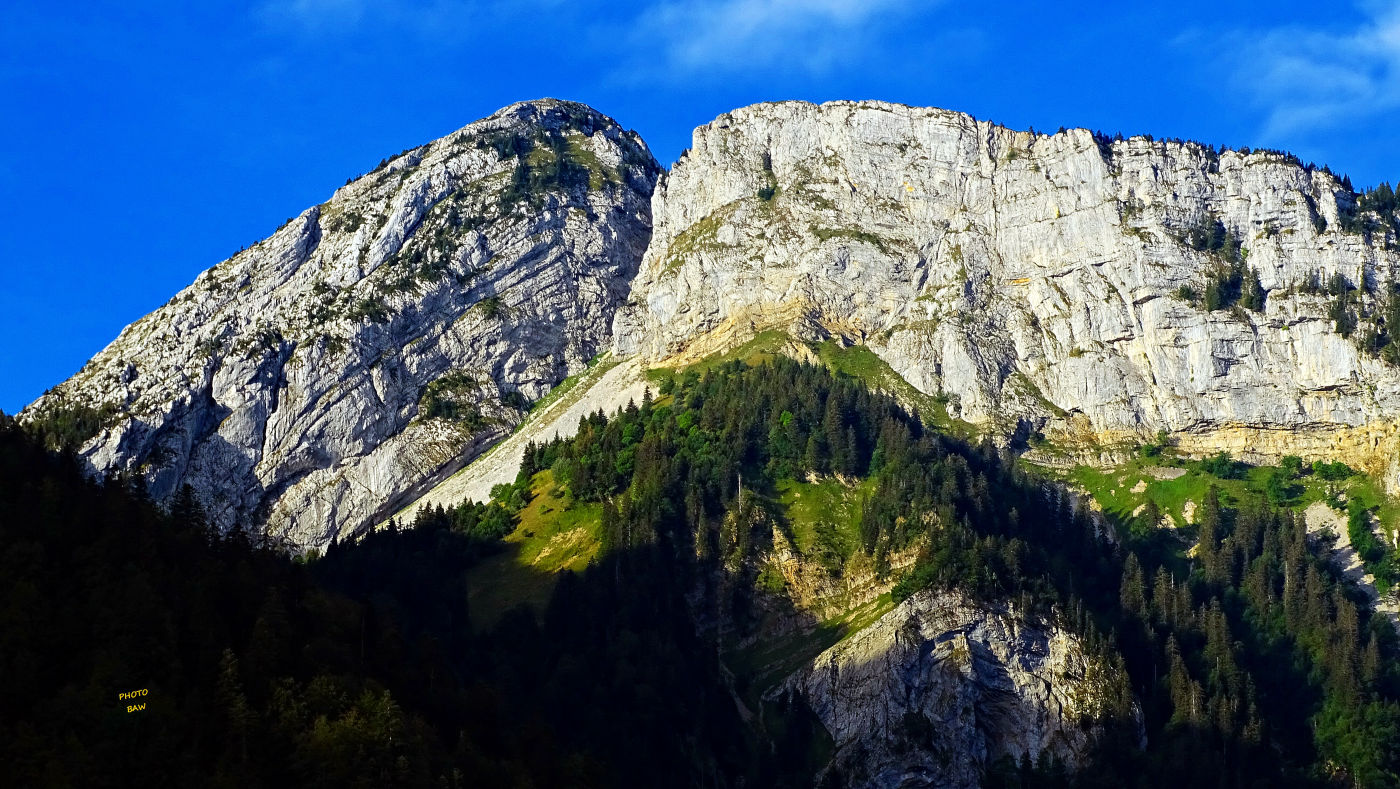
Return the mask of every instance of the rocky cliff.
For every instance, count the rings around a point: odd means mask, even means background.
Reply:
[[[549,100],[516,104],[439,140],[394,157],[287,223],[272,236],[205,272],[166,305],[133,324],[75,375],[26,408],[20,419],[67,426],[82,458],[96,470],[140,470],[158,500],[189,483],[219,526],[266,524],[269,532],[311,547],[379,521],[510,431],[530,404],[606,348],[613,312],[625,297],[650,234],[649,199],[660,169],[637,135],[583,105]]]
[[[1081,720],[1101,721],[1114,689],[1126,695],[1126,676],[1085,653],[1077,638],[1054,626],[1029,624],[1006,607],[978,604],[957,593],[926,591],[914,595],[867,628],[829,649],[770,696],[799,692],[834,739],[836,750],[831,764],[850,786],[968,788],[980,786],[987,769],[1004,758],[1014,765],[1027,756],[1032,763],[1057,760],[1071,770],[1083,763],[1102,723],[1084,727]],[[1133,708],[1128,725],[1141,716]]]
[[[1343,459],[1400,484],[1398,352],[1400,348],[1400,305],[1394,216],[1371,216],[1337,177],[1275,152],[1220,151],[1193,143],[1111,139],[1078,129],[1048,135],[1013,131],[954,112],[869,102],[763,104],[734,111],[695,131],[693,147],[657,185],[660,170],[637,137],[582,105],[547,101],[518,104],[445,138],[392,158],[262,241],[212,269],[159,310],[135,323],[77,374],[25,410],[22,419],[61,425],[94,469],[141,469],[159,499],[190,482],[219,525],[269,523],[271,531],[310,546],[385,519],[461,468],[520,421],[526,406],[608,346],[628,365],[681,364],[738,345],[761,330],[862,343],[952,414],[1003,435],[1041,432],[1061,447],[1099,448],[1169,431],[1185,452],[1231,451],[1253,460],[1286,454]]]
[[[866,344],[921,391],[946,398],[952,415],[1007,433],[1035,428],[1068,445],[1127,442],[1168,429],[1187,450],[1227,449],[1264,458],[1287,452],[1336,457],[1394,476],[1400,369],[1358,346],[1384,341],[1383,315],[1399,261],[1392,223],[1362,221],[1353,192],[1330,174],[1275,152],[1219,151],[1192,143],[1108,139],[1079,128],[1050,135],[1014,131],[958,113],[873,102],[783,103],[738,109],[695,131],[693,146],[664,178],[653,199],[655,231],[627,307],[617,315],[615,349],[665,364],[679,364],[737,344],[763,329],[779,329],[803,338],[835,337]]]

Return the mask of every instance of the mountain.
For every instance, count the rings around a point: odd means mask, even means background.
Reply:
[[[46,424],[56,443],[74,443],[95,470],[141,470],[161,501],[189,482],[218,525],[262,526],[304,547],[363,530],[420,501],[448,503],[510,480],[523,440],[516,440],[487,473],[480,468],[427,495],[521,423],[528,406],[607,348],[621,369],[586,401],[608,411],[638,396],[645,368],[688,364],[760,337],[776,338],[775,350],[802,355],[803,341],[828,340],[865,347],[878,356],[884,388],[903,388],[922,409],[1006,440],[1037,440],[1032,456],[1050,465],[1138,444],[1164,431],[1186,453],[1226,451],[1257,462],[1289,455],[1348,462],[1396,487],[1400,358],[1388,324],[1400,322],[1395,221],[1330,173],[1277,152],[1220,150],[1188,142],[1110,139],[1079,128],[1048,135],[1011,130],[958,113],[874,102],[762,104],[734,111],[695,131],[693,147],[664,175],[637,138],[583,105],[546,101],[515,105],[436,142],[394,157],[262,242],[210,270],[163,308],[135,323],[77,374],[22,411],[21,420]],[[559,408],[531,419],[530,438],[573,432],[579,415]]]
[[[0,417],[0,484],[0,562],[15,582],[0,603],[0,664],[43,677],[10,689],[8,705],[39,712],[0,725],[26,780],[95,784],[96,765],[182,752],[161,771],[171,784],[442,785],[997,787],[1400,785],[1400,672],[1396,401],[1400,367],[1399,213],[1389,186],[1357,194],[1346,180],[1285,154],[1074,131],[1016,132],[957,113],[871,102],[762,104],[732,112],[697,130],[693,147],[663,173],[638,138],[585,106],[546,100],[515,105],[443,139],[386,161],[260,244],[215,267],[11,422]],[[174,704],[132,738],[99,709],[118,674]]]
[[[661,181],[654,199],[654,234],[627,304],[615,320],[615,353],[637,353],[650,365],[688,364],[772,330],[799,339],[864,344],[917,390],[945,402],[949,415],[1000,435],[1041,433],[1062,450],[1086,450],[1143,442],[1163,429],[1187,452],[1229,451],[1260,462],[1289,454],[1342,460],[1399,482],[1400,368],[1386,349],[1400,317],[1400,265],[1393,200],[1376,215],[1338,177],[1278,152],[1220,150],[1190,142],[1108,138],[1079,128],[1050,134],[1015,131],[956,112],[872,102],[835,102],[819,105],[789,101],[734,110],[695,130],[693,144]]]
[[[155,499],[166,502],[188,483],[218,527],[255,527],[303,546],[320,546],[384,520],[408,498],[457,469],[512,429],[536,400],[609,346],[611,314],[625,297],[650,233],[649,198],[660,169],[638,136],[584,105],[548,100],[515,104],[446,137],[390,158],[290,221],[270,237],[205,272],[167,304],[133,324],[75,375],[22,411],[20,420],[41,425],[55,444],[71,444],[95,471],[141,471]]]
[[[1013,524],[1001,504],[1044,501],[1044,491],[1016,481],[997,459],[925,431],[893,401],[819,367],[782,360],[762,366],[731,365],[608,418],[592,416],[576,438],[533,447],[520,480],[491,503],[421,513],[409,529],[386,528],[298,563],[239,532],[205,535],[192,496],[180,495],[168,513],[143,496],[133,480],[92,481],[70,457],[46,452],[5,417],[0,420],[0,506],[17,517],[0,524],[0,562],[11,571],[0,604],[6,634],[0,664],[28,678],[0,695],[21,716],[0,721],[0,750],[19,784],[119,785],[140,764],[144,781],[225,786],[733,786],[827,786],[976,786],[993,763],[1087,766],[1113,715],[1133,707],[1121,661],[1104,650],[1088,621],[1056,623],[1051,609],[1084,606],[1075,593],[1090,588],[1046,563],[1053,551],[1105,552],[1053,507]],[[880,469],[866,484],[879,510],[839,527],[843,548],[819,560],[811,541],[813,523],[780,506],[772,486],[830,469]],[[959,544],[954,561],[981,564],[1010,546],[1025,574],[997,571],[1022,592],[1015,603],[994,602],[981,585],[933,590],[911,585],[901,605],[893,606],[882,562],[907,570],[927,527]],[[815,617],[854,604],[878,620],[831,648],[785,686],[772,686],[770,665],[816,656],[841,625]],[[847,431],[878,425],[879,441],[860,441],[855,455],[798,452],[808,435],[824,442]],[[972,505],[991,516],[981,540],[951,519]],[[773,444],[758,429],[783,413],[794,442]],[[785,596],[776,556],[808,591]],[[131,710],[112,695],[132,691],[148,705]],[[807,496],[843,486],[828,482],[795,487]],[[939,510],[912,527],[909,514],[935,504]],[[1030,539],[1007,543],[990,531],[1000,527]],[[546,554],[575,571],[555,573]]]
[[[0,424],[0,532],[2,667],[30,681],[7,683],[0,751],[18,785],[125,785],[138,768],[144,782],[222,786],[444,786],[971,787],[1392,786],[1400,763],[1400,643],[1321,554],[1298,516],[1222,481],[1204,495],[1190,557],[1178,531],[1117,519],[1111,540],[1090,512],[992,446],[951,439],[852,377],[783,359],[728,362],[660,381],[661,394],[608,416],[592,414],[573,438],[529,447],[518,479],[487,503],[421,512],[408,529],[385,528],[301,562],[242,533],[205,534],[192,496],[180,495],[167,513],[142,494],[137,479],[90,480],[72,457],[47,452],[5,417]]]

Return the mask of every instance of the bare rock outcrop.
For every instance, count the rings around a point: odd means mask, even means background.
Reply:
[[[81,457],[96,471],[141,471],[158,501],[189,483],[219,526],[260,526],[301,546],[315,546],[381,521],[509,432],[531,403],[607,348],[613,311],[625,298],[650,235],[650,196],[660,169],[638,136],[582,104],[544,100],[512,105],[451,135],[392,158],[287,223],[275,234],[205,272],[166,305],[128,327],[79,372],[24,410],[21,420],[88,426],[75,437]]]
[[[836,752],[828,769],[838,770],[847,785],[865,787],[970,789],[980,786],[988,768],[1000,760],[1057,760],[1069,771],[1083,764],[1104,724],[1114,693],[1130,699],[1121,671],[1086,653],[1078,638],[1055,626],[1030,623],[1006,607],[974,602],[962,594],[929,590],[915,594],[870,626],[835,645],[769,695],[800,694],[835,740]],[[1141,728],[1141,715],[1130,700],[1123,723]]]
[[[615,350],[640,353],[653,363],[679,364],[739,344],[760,330],[777,329],[808,339],[835,337],[866,344],[920,391],[946,397],[952,415],[1008,433],[1025,422],[1068,445],[1090,446],[1142,440],[1165,428],[1186,451],[1228,449],[1253,460],[1290,453],[1337,458],[1395,478],[1400,371],[1339,332],[1327,286],[1341,284],[1362,337],[1375,323],[1400,266],[1393,225],[1379,221],[1360,231],[1354,194],[1330,173],[1274,152],[1220,151],[1193,143],[1106,138],[1078,128],[1050,135],[1014,131],[955,112],[874,102],[780,103],[740,108],[695,131],[693,145],[660,184],[653,199],[655,231],[628,304],[616,317]],[[1228,308],[1206,309],[1231,264],[1242,264],[1246,291],[1257,277],[1261,292]]]

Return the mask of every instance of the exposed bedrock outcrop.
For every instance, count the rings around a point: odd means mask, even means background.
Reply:
[[[1009,433],[1021,420],[1067,442],[1110,444],[1172,430],[1188,449],[1226,448],[1266,458],[1287,452],[1336,457],[1393,475],[1400,371],[1338,333],[1329,311],[1336,298],[1311,286],[1343,276],[1364,332],[1397,272],[1394,234],[1345,232],[1354,197],[1333,175],[1271,152],[1243,153],[1141,138],[1113,141],[1080,129],[1049,135],[1017,132],[958,113],[873,102],[781,103],[743,107],[695,130],[693,146],[661,182],[653,199],[654,234],[628,304],[616,317],[616,351],[678,364],[738,344],[762,329],[777,328],[804,338],[840,337],[866,344],[920,390],[947,396],[952,415]],[[1240,257],[1265,290],[1262,309],[1205,309],[1204,296],[1212,277]]]
[[[1006,607],[975,602],[960,593],[927,590],[914,595],[868,627],[831,648],[769,695],[799,692],[834,739],[836,750],[831,764],[851,786],[891,788],[936,787],[949,789],[980,786],[987,769],[1000,760],[1057,760],[1071,771],[1083,764],[1102,728],[1112,688],[1126,689],[1126,679],[1101,660],[1087,654],[1077,637],[1056,626],[1030,623]],[[1133,704],[1124,724],[1141,728],[1140,714]]]
[[[514,105],[443,138],[395,157],[292,220],[276,233],[205,272],[164,306],[133,324],[75,375],[24,410],[21,419],[60,419],[84,412],[101,420],[99,430],[80,444],[80,455],[96,470],[140,470],[159,500],[189,483],[219,526],[259,525],[300,545],[315,546],[378,522],[509,432],[529,404],[608,347],[612,314],[625,297],[650,234],[650,196],[660,169],[638,136],[582,104],[544,100]]]

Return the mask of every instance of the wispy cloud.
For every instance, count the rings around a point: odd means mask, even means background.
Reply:
[[[370,0],[272,0],[260,6],[260,15],[269,26],[291,32],[319,34],[329,32],[348,30],[356,26],[363,20],[370,5]]]
[[[277,31],[316,38],[365,30],[405,30],[431,37],[457,32],[484,14],[496,12],[502,4],[499,0],[266,0],[258,9],[258,14],[268,27]]]
[[[1264,138],[1276,139],[1354,124],[1400,108],[1400,1],[1364,4],[1365,20],[1351,29],[1323,32],[1291,27],[1275,28],[1251,35],[1235,34],[1222,43],[1232,53],[1233,86],[1265,113]]]
[[[893,0],[677,0],[656,5],[641,15],[634,30],[639,42],[654,50],[659,45],[667,74],[678,77],[694,71],[734,70],[754,67],[773,68],[820,74],[863,57],[871,32],[912,7],[933,5],[929,2],[897,2]]]

